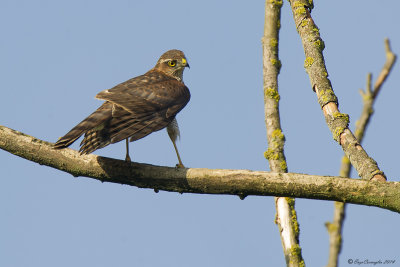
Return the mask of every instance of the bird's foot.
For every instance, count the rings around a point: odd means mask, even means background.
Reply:
[[[175,168],[178,169],[185,168],[185,166],[181,163],[177,163],[179,164],[176,164]]]
[[[125,162],[131,163],[131,159],[129,155],[126,155]]]

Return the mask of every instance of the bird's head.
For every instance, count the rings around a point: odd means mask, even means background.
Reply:
[[[191,68],[190,67],[184,54],[182,51],[173,49],[175,50],[170,50],[164,53],[159,59],[154,69],[165,73],[179,80],[180,81],[182,81],[184,68],[187,67]]]

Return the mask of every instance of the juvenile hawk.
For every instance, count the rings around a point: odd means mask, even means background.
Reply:
[[[175,118],[178,112],[184,108],[190,99],[190,92],[183,82],[183,72],[185,67],[190,67],[183,52],[179,50],[169,50],[161,56],[154,67],[143,75],[133,78],[114,87],[103,91],[97,94],[96,99],[106,100],[100,107],[56,142],[54,148],[59,149],[67,147],[84,134],[84,138],[80,145],[80,154],[87,154],[111,144],[126,139],[126,145],[127,149],[126,160],[130,161],[128,146],[128,137],[131,142],[140,139],[154,132],[167,127],[167,131],[175,149],[179,162],[178,166],[183,167],[181,159],[175,142],[179,136],[179,128]]]

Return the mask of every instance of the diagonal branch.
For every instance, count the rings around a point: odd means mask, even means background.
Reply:
[[[265,5],[265,14],[264,35],[262,39],[263,55],[263,72],[265,121],[267,130],[268,148],[265,155],[269,162],[270,171],[277,173],[287,173],[287,165],[284,153],[284,146],[285,138],[281,128],[279,109],[278,77],[281,65],[279,58],[279,45],[280,14],[283,1],[275,0],[266,0]],[[275,197],[276,215],[276,223],[277,223],[287,266],[304,266],[304,261],[302,257],[301,250],[299,243],[299,226],[295,206],[295,201],[293,198]]]
[[[206,169],[191,168],[187,169],[179,169],[135,163],[128,163],[124,161],[97,156],[92,154],[81,156],[78,151],[70,149],[54,150],[52,144],[0,125],[0,148],[13,154],[37,163],[55,168],[71,174],[76,177],[81,176],[90,177],[105,182],[110,182],[130,185],[142,188],[149,188],[174,192],[185,193],[215,194],[236,195],[243,197],[250,195],[267,196],[280,196],[339,201],[349,203],[380,207],[400,213],[400,182],[379,183],[372,181],[345,178],[288,173],[274,173],[258,171],[240,170]]]
[[[390,47],[389,40],[385,38],[385,45],[386,61],[374,86],[373,91],[371,83],[372,77],[370,73],[367,76],[367,83],[365,92],[360,90],[363,102],[363,108],[359,119],[356,123],[355,132],[355,136],[360,143],[362,143],[364,135],[373,112],[373,106],[382,86],[392,69],[396,60],[396,55],[391,51]],[[331,267],[338,266],[338,259],[343,242],[342,233],[343,224],[345,216],[345,204],[341,202],[335,202],[334,207],[334,216],[332,222],[327,222],[326,226],[328,230],[330,242],[328,265],[326,266]],[[350,177],[351,165],[347,157],[343,156],[341,163],[340,174],[341,177]]]
[[[391,50],[390,45],[389,39],[385,38],[385,45],[386,61],[375,83],[373,93],[373,98],[375,99],[379,93],[380,90],[387,77],[391,71],[393,67],[397,57]]]
[[[387,181],[384,173],[379,169],[377,164],[365,151],[348,127],[349,119],[348,115],[340,112],[338,108],[338,100],[333,90],[329,79],[322,52],[324,48],[324,44],[320,36],[318,27],[315,24],[309,11],[312,7],[312,1],[306,0],[290,0],[294,18],[297,29],[302,41],[306,58],[304,66],[309,76],[312,87],[317,95],[319,103],[322,109],[327,123],[332,133],[335,140],[341,145],[343,150],[358,173],[361,178],[368,180],[372,180]]]

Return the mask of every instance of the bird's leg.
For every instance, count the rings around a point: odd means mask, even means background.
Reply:
[[[176,165],[177,168],[184,168],[184,166],[182,162],[176,145],[176,141],[177,139],[180,135],[178,124],[175,118],[174,119],[171,123],[168,124],[167,129],[168,134],[172,142],[178,158],[179,163],[177,164]]]
[[[125,161],[127,162],[131,162],[131,159],[129,155],[129,138],[126,138],[126,156]]]
[[[171,139],[175,150],[178,158],[179,163],[177,164],[176,165],[177,168],[185,168],[185,167],[182,162],[177,148],[175,140]]]

